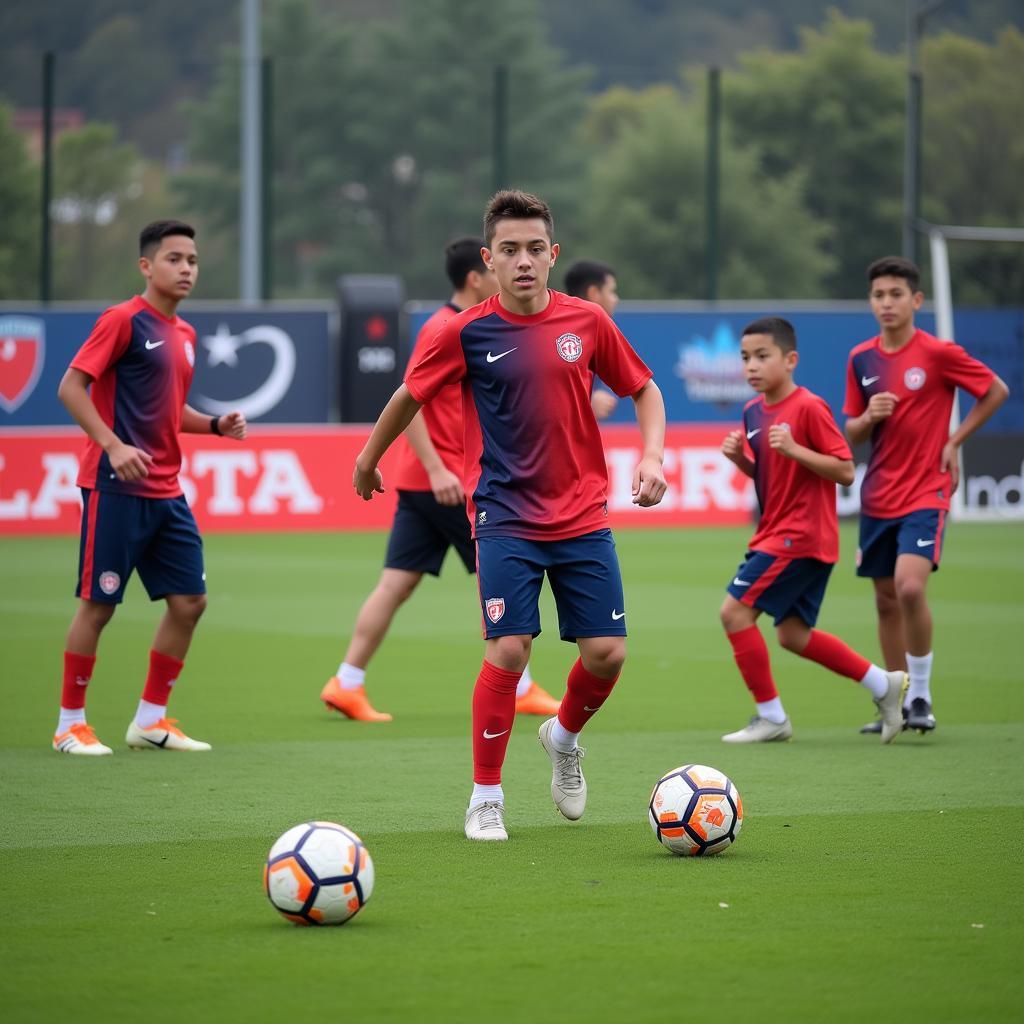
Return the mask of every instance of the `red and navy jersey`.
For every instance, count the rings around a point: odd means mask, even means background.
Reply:
[[[897,518],[919,509],[950,509],[950,473],[940,471],[941,452],[949,437],[950,418],[956,386],[962,387],[976,398],[986,393],[994,378],[993,372],[955,343],[942,341],[918,328],[905,346],[893,352],[882,349],[880,336],[861,343],[850,352],[843,412],[851,418],[863,414],[873,393],[890,392],[899,397],[892,415],[876,424],[871,435],[871,452],[860,495],[862,512],[877,518]]]
[[[431,402],[424,406],[422,412],[429,436],[446,468],[461,476],[464,471],[462,396],[460,384],[453,384],[444,388]],[[404,435],[400,443],[400,452],[394,487],[401,490],[431,491],[429,476]],[[410,359],[414,358],[417,350],[423,340],[429,338],[449,319],[461,312],[458,307],[449,302],[434,313],[423,325],[418,334]]]
[[[427,404],[446,386],[461,381],[463,398],[465,470],[463,477],[470,500],[468,508],[476,537],[505,536],[539,540],[558,540],[579,536],[607,526],[607,471],[599,429],[590,402],[591,382],[595,373],[621,397],[637,393],[653,376],[605,312],[598,305],[550,290],[548,306],[538,314],[524,317],[505,310],[496,295],[450,319],[417,349],[404,380],[415,401]]]
[[[826,563],[836,563],[839,553],[836,484],[771,448],[768,438],[769,430],[773,425],[786,425],[797,443],[816,452],[845,460],[851,459],[851,451],[825,401],[804,387],[799,387],[782,401],[769,406],[761,394],[746,405],[743,412],[744,433],[754,464],[754,481],[762,516],[749,546],[750,550],[796,558],[813,558]]]
[[[140,296],[108,309],[100,317],[70,365],[92,377],[91,398],[102,419],[124,443],[148,452],[153,458],[147,478],[125,482],[118,480],[103,449],[90,438],[86,443],[77,483],[80,487],[150,497],[168,498],[183,494],[178,480],[181,458],[178,436],[185,402],[193,374],[196,335],[193,327],[181,318],[167,319]]]

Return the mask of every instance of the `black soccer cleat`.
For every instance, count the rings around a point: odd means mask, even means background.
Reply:
[[[873,721],[865,724],[859,730],[859,734],[870,734],[877,735],[881,733],[882,729],[881,719],[878,718]],[[908,711],[905,707],[902,709],[903,719],[903,731],[908,730]],[[932,727],[934,729],[934,718]]]
[[[905,712],[905,724],[904,728],[916,730],[922,735],[935,729],[936,723],[930,702],[921,697],[912,699],[909,712]]]

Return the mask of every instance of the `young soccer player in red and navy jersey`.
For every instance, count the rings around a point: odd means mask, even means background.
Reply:
[[[587,792],[580,764],[579,733],[611,693],[625,660],[625,605],[614,543],[606,524],[607,476],[602,443],[589,396],[594,373],[620,395],[634,398],[644,449],[633,479],[634,504],[645,507],[659,503],[666,487],[662,469],[665,422],[664,404],[650,372],[599,306],[548,289],[547,281],[558,254],[548,204],[525,192],[503,191],[493,197],[486,211],[484,261],[497,274],[499,294],[449,320],[416,354],[399,389],[386,406],[356,464],[352,483],[365,500],[384,488],[377,462],[420,407],[450,384],[461,384],[465,416],[465,479],[476,544],[486,653],[472,699],[474,785],[465,821],[465,836],[475,840],[506,840],[501,770],[514,718],[514,690],[540,628],[538,597],[545,572],[555,595],[562,639],[577,643],[581,655],[570,672],[558,715],[543,722],[538,737],[552,764],[551,798],[569,820],[583,816]]]
[[[754,481],[762,515],[746,556],[728,587],[720,615],[741,674],[756,703],[756,713],[746,728],[722,737],[728,743],[789,741],[793,730],[774,683],[766,643],[755,621],[763,611],[772,615],[781,646],[861,684],[870,691],[881,714],[883,743],[889,743],[900,733],[900,705],[907,683],[904,671],[886,672],[852,650],[839,638],[814,628],[829,577],[839,554],[836,484],[850,485],[855,477],[851,453],[825,401],[794,382],[793,376],[798,360],[796,335],[791,323],[773,316],[745,326],[740,344],[747,382],[760,394],[743,411],[743,430],[732,431],[723,442],[723,453]]]
[[[83,504],[77,596],[81,598],[67,636],[60,712],[53,748],[76,755],[111,755],[85,720],[86,691],[93,673],[100,635],[121,601],[131,572],[137,570],[152,600],[165,598],[167,608],[154,637],[143,695],[125,738],[130,748],[190,751],[209,751],[210,745],[186,736],[166,714],[171,691],[182,670],[194,629],[206,605],[201,539],[177,478],[181,461],[178,431],[218,434],[241,440],[246,434],[245,417],[238,411],[211,419],[184,402],[194,373],[195,329],[176,315],[177,305],[192,291],[199,270],[193,228],[179,221],[157,221],[141,231],[139,268],[147,283],[142,295],[105,311],[71,363],[59,386],[58,396],[88,437],[77,483],[82,488]]]
[[[861,509],[857,575],[873,579],[881,649],[888,669],[906,668],[911,681],[904,709],[906,727],[924,733],[935,728],[930,687],[933,623],[925,592],[929,576],[939,566],[950,499],[958,484],[960,446],[993,415],[1009,394],[1006,384],[960,346],[940,340],[915,327],[914,315],[923,302],[917,266],[901,257],[884,257],[868,266],[869,301],[881,333],[853,348],[848,359],[845,404],[846,435],[854,445],[871,439],[871,453],[860,493]],[[978,400],[952,435],[949,430],[955,388],[961,387]],[[860,731],[876,733],[880,727],[875,721]]]
[[[462,395],[458,383],[446,387],[416,415],[405,431],[395,479],[398,501],[379,583],[360,608],[343,661],[321,691],[321,701],[355,721],[390,722],[392,715],[374,709],[366,693],[365,680],[367,665],[385,637],[398,608],[412,595],[425,574],[438,575],[450,547],[454,548],[469,573],[476,573],[475,545],[465,509],[466,497],[460,476],[464,469]],[[483,239],[467,237],[454,240],[445,249],[446,272],[454,290],[450,299],[423,324],[413,351],[456,314],[495,294],[498,283],[493,271],[485,266],[481,255]],[[558,702],[533,680],[528,665],[516,687],[516,713],[549,715],[557,711]]]

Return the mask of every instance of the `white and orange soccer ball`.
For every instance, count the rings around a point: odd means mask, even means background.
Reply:
[[[289,828],[272,846],[264,870],[264,885],[271,904],[286,918],[300,925],[336,925],[345,923],[361,910],[371,896],[374,883],[374,866],[366,847],[356,834],[344,826],[332,822],[312,821]]]
[[[742,802],[736,787],[724,773],[706,765],[690,764],[677,768],[663,776],[655,785],[649,803],[649,822],[658,841],[674,853],[683,856],[706,856],[720,853],[734,842],[740,831],[743,820]]]

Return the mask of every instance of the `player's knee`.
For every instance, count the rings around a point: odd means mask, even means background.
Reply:
[[[116,605],[90,601],[82,601],[80,606],[79,615],[83,618],[90,628],[97,632],[101,630],[108,624],[116,609]]]
[[[397,605],[405,602],[412,595],[421,579],[421,575],[407,572],[385,573],[382,577],[379,585],[389,596],[392,602]]]
[[[528,663],[532,640],[529,636],[512,635],[495,638],[488,642],[489,650],[488,659],[508,671],[523,671]]]
[[[900,607],[911,607],[919,605],[925,597],[925,584],[919,579],[913,577],[897,580],[895,589],[897,601]]]
[[[207,598],[205,594],[196,595],[176,595],[168,601],[168,608],[172,615],[188,628],[194,628],[207,607]]]
[[[896,595],[895,589],[881,589],[875,591],[875,602],[877,614],[881,618],[886,618],[898,615],[899,611],[899,602]]]
[[[777,637],[780,644],[784,649],[798,655],[802,653],[808,643],[810,631],[806,627],[780,626],[777,630]]]
[[[585,650],[581,651],[584,668],[589,672],[602,678],[610,679],[618,676],[624,665],[626,658],[626,648],[625,637],[607,637],[605,638],[596,638],[588,643]]]

